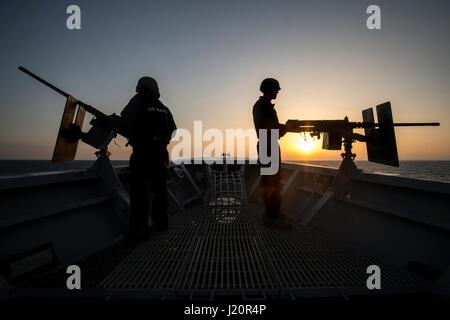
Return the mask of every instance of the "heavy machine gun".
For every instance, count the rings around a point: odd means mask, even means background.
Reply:
[[[130,138],[120,116],[113,114],[108,116],[94,107],[75,98],[68,93],[60,89],[49,82],[23,67],[19,65],[18,69],[50,88],[62,95],[67,99],[53,155],[52,162],[57,162],[75,159],[78,142],[80,139],[84,142],[99,150],[105,150],[111,141],[118,133],[127,138]],[[95,117],[89,122],[92,126],[86,134],[81,131],[86,111]]]
[[[436,122],[422,123],[394,123],[393,120],[390,101],[376,106],[378,120],[378,124],[374,120],[373,108],[369,108],[362,111],[363,122],[350,122],[346,116],[343,120],[287,120],[285,129],[289,132],[309,132],[312,137],[319,137],[323,133],[323,141],[322,148],[329,150],[341,150],[344,145],[344,151],[341,155],[344,160],[353,160],[356,156],[352,151],[352,146],[353,142],[358,141],[365,142],[367,147],[368,161],[399,167],[399,163],[396,142],[394,127],[419,126],[439,126],[440,124]],[[356,129],[364,129],[364,135],[353,132]]]

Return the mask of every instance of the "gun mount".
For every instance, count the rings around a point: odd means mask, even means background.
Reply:
[[[299,133],[304,132],[309,132],[311,136],[319,138],[323,133],[323,141],[322,148],[329,150],[341,150],[344,145],[344,151],[341,155],[344,160],[354,160],[356,156],[352,151],[352,146],[353,142],[358,141],[365,142],[367,147],[368,161],[399,167],[399,163],[396,142],[394,127],[417,126],[439,126],[440,124],[436,122],[424,123],[394,123],[393,120],[390,102],[386,102],[376,107],[378,119],[378,123],[375,123],[374,118],[373,109],[369,108],[362,111],[363,122],[350,122],[346,116],[343,120],[287,120],[286,125],[286,131]],[[356,129],[364,129],[364,135],[353,132]]]

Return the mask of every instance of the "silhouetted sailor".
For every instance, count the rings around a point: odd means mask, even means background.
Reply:
[[[149,234],[148,216],[151,203],[151,214],[154,228],[159,231],[165,231],[168,226],[167,206],[168,206],[166,177],[169,163],[169,158],[167,147],[176,128],[173,117],[169,109],[159,100],[160,96],[158,85],[155,79],[148,77],[142,77],[138,82],[136,89],[137,94],[133,97],[121,113],[123,126],[129,138],[129,143],[133,148],[133,152],[130,158],[129,168],[130,174],[129,178],[130,192],[130,229],[129,238],[136,240],[145,240]],[[150,200],[153,193],[153,201]]]
[[[272,78],[268,78],[263,80],[260,86],[260,90],[263,94],[253,106],[253,119],[256,131],[259,139],[259,129],[268,129],[266,143],[267,157],[271,157],[271,138],[270,130],[279,130],[279,138],[285,135],[286,129],[284,124],[279,123],[276,111],[271,101],[276,98],[279,91],[281,89],[278,81]],[[275,175],[261,175],[261,180],[260,185],[263,199],[265,206],[265,210],[263,218],[266,225],[273,228],[282,229],[289,229],[293,226],[280,214],[281,201],[280,186],[281,171],[279,168]],[[261,163],[260,144],[264,141],[259,141],[257,147],[261,167],[265,166]],[[277,144],[278,154],[278,162],[281,167],[281,159],[278,141],[273,141]]]

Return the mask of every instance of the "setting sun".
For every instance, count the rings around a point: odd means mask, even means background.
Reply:
[[[311,156],[317,154],[321,149],[321,140],[311,138],[308,134],[305,138],[305,136],[297,134],[289,134],[284,140],[282,144],[286,146],[289,151],[290,156]]]
[[[306,140],[302,138],[299,138],[298,141],[297,146],[298,144],[298,149],[305,153],[309,153],[310,152],[314,149],[316,141],[312,140]]]

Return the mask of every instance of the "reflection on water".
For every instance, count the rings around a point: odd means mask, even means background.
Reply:
[[[393,167],[365,161],[355,161],[356,166],[366,172],[388,175],[395,176],[409,177],[411,178],[437,181],[450,182],[450,161],[400,161],[400,167]],[[297,161],[299,162],[291,161],[289,162],[301,163],[305,163],[313,165],[319,165],[334,168],[338,168],[341,161]]]

